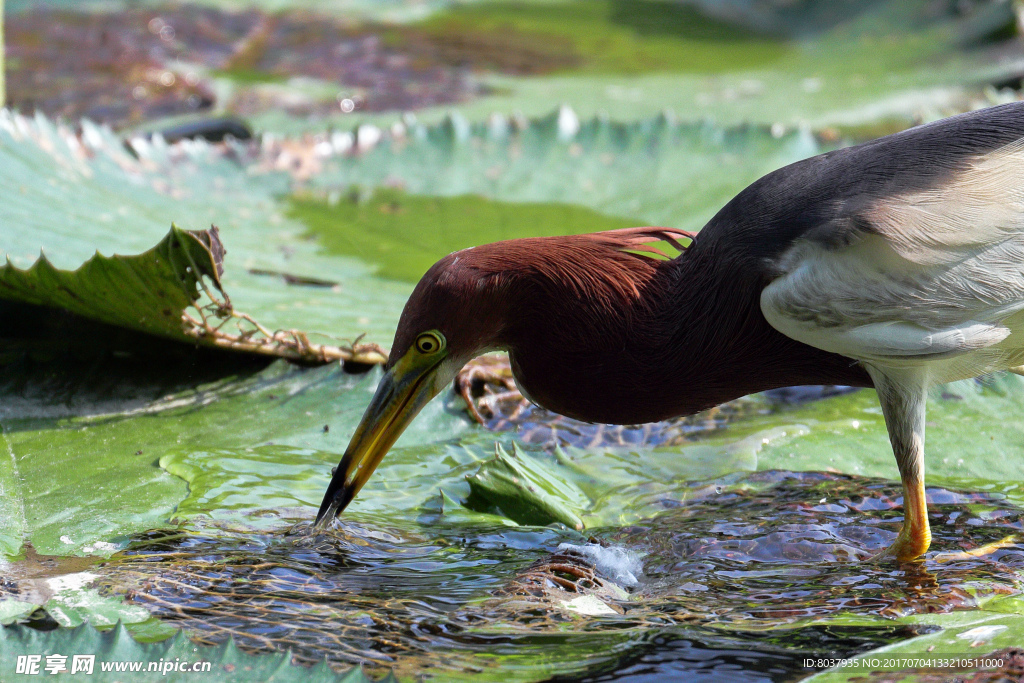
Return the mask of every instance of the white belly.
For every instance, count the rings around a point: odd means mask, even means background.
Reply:
[[[768,322],[785,335],[812,346],[852,358],[873,367],[912,370],[923,373],[929,384],[949,382],[1024,364],[1024,236],[1013,235],[943,263],[915,263],[898,254],[882,236],[869,235],[849,247],[833,250],[811,242],[800,242],[780,259],[781,274],[761,294],[761,308]]]

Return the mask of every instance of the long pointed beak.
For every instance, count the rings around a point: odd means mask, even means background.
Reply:
[[[413,354],[407,354],[384,374],[327,489],[315,521],[318,526],[329,523],[342,512],[361,489],[391,447],[418,413],[438,392],[436,375],[441,364],[439,360],[431,363],[423,363],[421,358],[412,358]]]

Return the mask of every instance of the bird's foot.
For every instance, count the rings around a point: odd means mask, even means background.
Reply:
[[[986,556],[998,550],[1017,545],[1021,543],[1021,537],[1017,535],[1009,535],[998,541],[987,544],[970,550],[946,553],[940,553],[935,556],[934,561],[942,563],[979,558]]]
[[[931,538],[930,529],[926,527],[922,529],[910,528],[905,523],[894,543],[880,553],[871,558],[871,562],[880,562],[891,559],[901,563],[910,561],[923,555],[929,549]]]

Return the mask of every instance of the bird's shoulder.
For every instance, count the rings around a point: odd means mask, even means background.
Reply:
[[[830,250],[844,247],[871,233],[883,237],[910,260],[940,261],[947,257],[945,251],[972,248],[1003,238],[1007,231],[1024,230],[1024,139],[1024,103],[1018,102],[948,118],[859,145],[829,152],[780,168],[750,185],[725,206],[700,233],[696,243],[711,247],[726,247],[771,269],[797,242],[809,242]]]
[[[697,237],[694,244],[732,262],[728,269],[759,278],[761,313],[776,330],[805,344],[868,363],[894,367],[939,362],[946,369],[933,373],[944,381],[1002,368],[1024,352],[1024,153],[1024,103],[1015,103],[939,121],[860,145],[813,157],[769,174],[737,196]]]

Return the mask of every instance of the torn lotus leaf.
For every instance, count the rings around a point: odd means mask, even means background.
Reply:
[[[221,283],[225,250],[215,226],[209,230],[187,231],[172,225],[170,232],[159,244],[144,253],[130,256],[104,256],[98,253],[75,271],[58,270],[43,254],[29,269],[18,269],[9,260],[0,269],[0,299],[65,310],[88,319],[188,343],[246,353],[278,357],[305,363],[321,364],[340,360],[365,365],[379,364],[386,361],[388,353],[376,344],[361,343],[358,339],[343,347],[312,343],[304,332],[297,330],[270,330],[245,313],[235,310]]]

